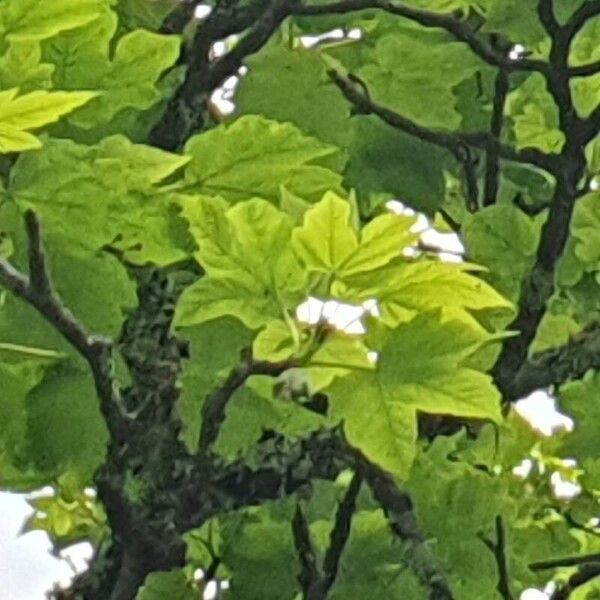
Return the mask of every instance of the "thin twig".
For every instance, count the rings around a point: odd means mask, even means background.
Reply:
[[[515,600],[510,588],[510,580],[508,570],[506,551],[506,536],[502,517],[498,515],[495,520],[496,539],[495,543],[484,537],[481,538],[484,543],[493,554],[497,564],[498,574],[498,580],[497,589],[499,593],[504,600]]]
[[[488,133],[449,133],[438,131],[422,126],[392,110],[374,101],[348,77],[334,70],[330,70],[328,74],[344,95],[361,113],[376,115],[391,126],[422,140],[447,149],[454,153],[460,152],[466,147],[471,147],[486,151],[494,150],[501,157],[514,162],[534,165],[551,172],[556,168],[556,157],[533,148],[518,150],[500,143],[495,137]]]
[[[444,29],[456,39],[467,44],[476,55],[490,65],[504,68],[510,71],[536,71],[544,73],[548,71],[548,65],[544,61],[524,59],[512,60],[498,52],[472,30],[466,22],[458,19],[455,13],[440,13],[421,9],[398,2],[393,2],[389,0],[342,0],[337,2],[309,5],[301,5],[294,9],[294,14],[309,16],[314,16],[334,14],[341,14],[368,9],[379,9],[389,13],[406,18],[425,27]]]
[[[311,590],[318,586],[321,580],[321,574],[318,566],[316,552],[311,539],[308,523],[300,505],[298,504],[292,520],[292,529],[294,542],[300,563],[301,569],[298,578],[303,594],[306,599],[312,595]]]
[[[600,562],[593,562],[581,566],[574,574],[570,576],[567,582],[562,586],[556,589],[550,597],[550,600],[567,600],[576,589],[584,585],[590,581],[600,576]]]
[[[540,571],[563,567],[570,567],[592,562],[600,562],[600,553],[592,553],[592,554],[563,557],[533,562],[528,565],[529,569],[533,571]]]
[[[501,140],[504,118],[504,109],[509,88],[509,78],[508,74],[504,69],[500,69],[496,75],[494,87],[494,94],[490,132],[492,136],[499,141]],[[492,149],[486,153],[485,180],[483,202],[484,206],[489,206],[496,202],[499,186],[500,175],[499,160],[499,155],[496,149]]]
[[[218,436],[221,425],[225,419],[227,405],[237,390],[242,387],[249,377],[253,375],[269,375],[273,377],[277,377],[286,370],[294,366],[292,362],[271,363],[264,361],[254,361],[249,353],[245,350],[241,364],[232,369],[224,382],[207,397],[202,409],[202,422],[199,440],[199,455],[207,455]]]
[[[336,514],[335,523],[330,536],[330,542],[324,558],[323,567],[323,583],[324,599],[333,585],[338,573],[340,560],[344,549],[350,534],[352,518],[356,509],[356,502],[362,481],[361,477],[356,473],[352,479],[347,491],[343,499],[340,503]]]

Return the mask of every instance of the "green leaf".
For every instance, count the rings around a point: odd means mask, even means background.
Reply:
[[[232,573],[228,595],[233,600],[254,600],[258,598],[265,600],[274,600],[282,598],[294,598],[298,589],[297,574],[299,568],[297,556],[293,543],[289,519],[277,519],[270,514],[269,505],[247,511],[241,517],[228,519],[230,522],[224,530],[226,542],[222,557],[223,561]],[[270,573],[269,577],[265,577],[266,572]]]
[[[41,141],[26,132],[57,121],[60,117],[88,103],[96,94],[88,92],[55,92],[37,91],[18,96],[18,88],[0,92],[0,152],[14,152],[41,147]]]
[[[89,484],[95,471],[104,461],[108,436],[104,420],[101,415],[94,385],[91,376],[80,365],[76,366],[71,363],[64,363],[56,366],[47,374],[42,383],[31,392],[26,400],[27,418],[27,431],[26,444],[24,449],[27,460],[39,470],[54,476],[71,470],[84,485]]]
[[[332,193],[327,193],[320,202],[306,212],[302,227],[295,229],[293,235],[294,248],[309,270],[328,273],[336,273],[354,252],[358,245],[356,233],[350,224],[350,205],[347,201]]]
[[[315,52],[301,48],[290,49],[282,44],[276,44],[251,58],[248,64],[250,73],[243,78],[236,96],[236,101],[244,114],[255,113],[279,121],[292,123],[302,131],[328,143],[342,144],[347,141],[348,133],[347,120],[350,107],[340,92],[330,81],[326,73],[326,66]],[[293,102],[288,101],[290,89],[295,89],[295,98]]]
[[[374,99],[397,111],[404,116],[426,126],[437,128],[453,129],[459,126],[461,121],[460,115],[456,110],[456,99],[453,92],[454,86],[473,75],[480,66],[479,61],[463,43],[449,41],[447,37],[436,32],[398,29],[395,33],[380,38],[372,53],[373,64],[367,64],[358,73],[366,82]]]
[[[163,96],[158,81],[166,69],[173,66],[179,55],[180,40],[175,36],[166,36],[139,29],[126,34],[114,43],[113,39],[117,26],[117,20],[112,12],[104,12],[102,17],[85,27],[64,33],[46,45],[44,54],[47,60],[57,65],[53,79],[54,86],[63,89],[86,89],[102,92],[98,97],[68,121],[74,125],[86,130],[104,126],[126,109],[147,110],[162,100]]]
[[[515,140],[517,148],[534,147],[548,153],[559,153],[565,141],[564,133],[559,129],[558,108],[546,88],[546,82],[542,74],[534,73],[529,77],[514,91],[507,96],[506,112],[512,122]]]
[[[289,324],[281,320],[275,320],[269,322],[259,333],[256,337],[253,343],[253,357],[258,360],[266,360],[274,362],[285,360],[294,354],[294,342]]]
[[[355,302],[363,302],[371,298],[376,298],[382,310],[384,322],[393,325],[403,322],[424,311],[440,308],[470,311],[489,309],[511,309],[512,305],[482,279],[466,270],[473,266],[425,260],[398,262],[371,272],[348,277],[334,286],[333,291],[338,297]]]
[[[219,455],[232,461],[248,455],[266,431],[274,431],[290,437],[304,436],[326,424],[326,419],[320,415],[303,407],[300,403],[273,396],[275,380],[268,377],[252,377],[244,388],[237,391],[228,404],[226,420],[221,428],[215,448]]]
[[[41,63],[42,55],[40,42],[28,40],[16,41],[12,40],[0,58],[0,89],[4,90],[14,88],[19,88],[21,95],[37,89],[47,89],[51,87],[51,80],[54,66],[48,63]]]
[[[598,401],[598,395],[600,391],[600,378],[597,373],[590,372],[580,381],[575,381],[561,387],[559,395],[560,410],[573,418],[575,426],[574,431],[564,436],[560,451],[566,456],[576,456],[578,460],[594,459],[599,457],[599,444],[594,425],[600,416],[600,405]]]
[[[243,116],[227,126],[222,125],[203,134],[192,137],[186,145],[185,152],[193,158],[186,171],[187,192],[220,195],[231,201],[243,200],[256,196],[277,202],[281,185],[298,196],[310,201],[318,200],[328,190],[340,190],[341,176],[327,168],[335,160],[338,149],[306,135],[289,123],[280,123],[256,116]]]
[[[479,211],[466,222],[463,230],[467,251],[472,261],[488,268],[489,272],[482,276],[499,291],[513,301],[517,299],[520,292],[522,279],[534,264],[541,225],[544,219],[544,215],[533,218],[527,216],[515,206],[507,203],[487,207]]]
[[[413,244],[420,237],[410,229],[415,223],[415,218],[402,215],[392,214],[383,214],[370,221],[361,231],[359,247],[346,259],[343,265],[342,274],[344,278],[351,277],[360,273],[371,271],[383,266],[400,255],[405,248]]]
[[[593,266],[598,270],[600,269],[600,232],[598,228],[600,221],[600,210],[599,206],[600,196],[600,192],[594,192],[587,195],[578,200],[574,214],[571,229],[572,234],[574,238],[574,250],[575,256],[585,264]]]
[[[344,430],[350,444],[360,449],[373,461],[402,480],[408,477],[416,452],[417,429],[415,408],[407,405],[383,388],[378,379],[360,374],[355,374],[337,380],[327,391],[332,407],[332,418],[343,420]]]
[[[224,317],[203,324],[178,331],[178,335],[189,344],[190,359],[184,362],[182,376],[182,393],[178,403],[178,412],[182,418],[183,426],[182,438],[191,452],[196,451],[201,422],[201,410],[208,394],[221,384],[231,369],[239,365],[242,350],[248,347],[252,340],[252,334],[238,320],[231,317]]]
[[[346,180],[349,186],[357,188],[363,196],[376,192],[386,192],[419,210],[431,213],[440,205],[444,197],[444,168],[451,164],[451,156],[446,150],[440,149],[399,131],[380,121],[378,117],[358,115],[351,118],[349,125],[351,137],[349,147],[349,161],[346,173]],[[422,170],[424,164],[427,164],[427,173]]]
[[[40,2],[36,0],[5,0],[0,7],[0,35],[11,40],[39,40],[54,36],[62,31],[73,29],[84,25],[97,18],[101,13],[103,8],[107,6],[107,0],[54,0],[50,2]]]
[[[160,600],[166,598],[174,600],[197,600],[199,591],[192,586],[183,569],[168,571],[157,571],[149,574],[136,595],[136,600]]]
[[[483,418],[500,421],[500,395],[494,386],[490,376],[462,365],[464,360],[486,341],[480,338],[477,342],[461,321],[451,320],[443,322],[437,313],[425,313],[392,331],[380,354],[378,365],[378,376],[384,390],[406,406],[431,413]]]
[[[186,162],[184,158],[141,145],[135,145],[119,135],[102,140],[100,144],[93,146],[79,145],[69,140],[49,139],[41,151],[21,156],[11,173],[10,192],[21,206],[33,208],[39,213],[47,231],[61,236],[68,244],[70,252],[81,256],[81,251],[97,253],[107,244],[119,245],[133,262],[154,262],[164,264],[180,260],[189,254],[183,248],[188,242],[182,222],[176,214],[170,197],[161,192],[153,183],[167,176]]]
[[[176,322],[180,326],[188,326],[228,314],[237,317],[249,328],[257,328],[283,316],[286,309],[295,307],[301,299],[305,285],[305,275],[293,253],[290,244],[292,223],[289,217],[264,200],[256,199],[240,203],[228,209],[225,201],[219,198],[196,197],[182,200],[183,214],[190,224],[190,230],[200,247],[195,256],[208,274],[185,291],[178,305]]]

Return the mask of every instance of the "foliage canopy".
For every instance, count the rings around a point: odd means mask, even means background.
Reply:
[[[50,595],[57,600],[193,600],[210,588],[230,600],[357,599],[510,600],[553,579],[552,600],[600,598],[600,436],[600,1],[594,0],[223,0],[206,7],[200,20],[192,0],[0,0],[0,376],[0,488],[25,493],[50,484],[54,493],[30,500],[34,510],[26,528],[47,530],[58,550],[85,539],[95,546],[90,569]],[[574,430],[545,439],[518,416],[514,402],[538,390],[550,390],[577,424]],[[452,260],[422,232],[422,221],[442,233],[459,235],[466,251]],[[215,98],[236,87],[234,113],[221,111]],[[555,492],[557,476],[579,487],[568,501]]]

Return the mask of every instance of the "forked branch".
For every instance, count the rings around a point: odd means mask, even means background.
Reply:
[[[357,78],[351,78],[331,69],[328,74],[344,95],[355,107],[357,111],[366,114],[375,114],[392,127],[425,141],[446,149],[454,153],[461,153],[466,146],[489,152],[493,151],[501,158],[519,163],[535,165],[552,173],[556,167],[556,157],[533,148],[518,150],[501,143],[496,137],[489,133],[448,133],[427,128],[372,100],[364,90],[364,86],[358,86],[355,82]]]
[[[17,269],[6,259],[0,257],[0,283],[15,295],[21,298],[31,306],[41,315],[84,357],[90,366],[95,382],[97,392],[102,402],[103,411],[110,411],[114,409],[114,396],[115,392],[111,373],[111,359],[112,345],[111,341],[103,337],[91,334],[63,303],[53,287],[46,251],[44,246],[42,228],[38,217],[31,209],[24,214],[28,241],[28,255],[29,275],[24,274]],[[112,423],[105,412],[109,426],[117,427],[117,423]]]

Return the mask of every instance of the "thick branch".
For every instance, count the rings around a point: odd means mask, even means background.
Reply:
[[[348,77],[341,75],[338,71],[331,70],[328,74],[346,97],[361,113],[374,114],[393,127],[427,142],[448,149],[454,153],[461,152],[466,146],[486,151],[494,151],[502,158],[519,163],[532,164],[551,172],[556,168],[556,157],[533,148],[529,149],[517,150],[501,143],[492,135],[488,133],[448,133],[434,130],[420,125],[386,107],[375,102]]]
[[[506,390],[510,399],[516,400],[524,397],[536,390],[552,386],[558,386],[570,380],[580,379],[589,369],[600,369],[600,323],[594,322],[572,338],[566,345],[535,355],[525,362],[516,373],[512,382]]]
[[[558,107],[560,127],[566,138],[564,146],[552,170],[556,183],[547,219],[542,229],[534,266],[524,280],[519,300],[517,316],[508,328],[518,331],[519,335],[506,341],[493,370],[497,385],[510,398],[515,374],[527,360],[530,348],[546,310],[547,303],[554,291],[555,270],[567,244],[575,202],[580,194],[578,186],[585,172],[586,162],[584,151],[588,125],[578,115],[575,109],[570,86],[568,61],[571,38],[569,31],[557,24],[554,16],[546,13],[553,7],[550,0],[540,0],[538,12],[553,40],[549,54],[551,69],[546,79],[548,89]]]

